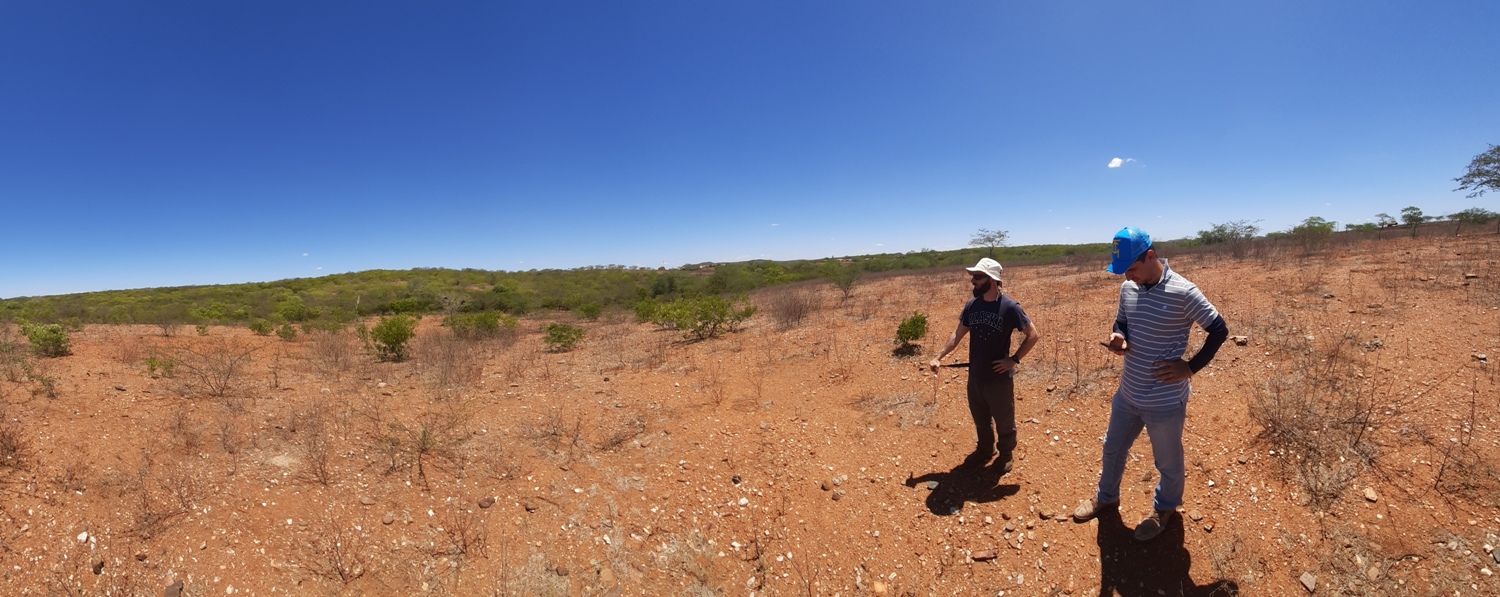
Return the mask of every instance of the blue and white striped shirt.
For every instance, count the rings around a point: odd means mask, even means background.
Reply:
[[[1187,348],[1191,326],[1194,322],[1206,329],[1218,319],[1219,314],[1194,283],[1171,271],[1166,260],[1162,260],[1163,274],[1160,282],[1146,289],[1128,280],[1122,284],[1117,320],[1125,323],[1128,344],[1118,393],[1129,403],[1144,410],[1170,409],[1185,403],[1190,395],[1190,380],[1168,384],[1157,381],[1152,374],[1154,362],[1181,359]]]

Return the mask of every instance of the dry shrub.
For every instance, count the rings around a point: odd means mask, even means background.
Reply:
[[[192,467],[185,461],[176,461],[163,465],[158,465],[153,454],[148,451],[133,476],[122,489],[122,494],[131,493],[132,521],[130,532],[142,540],[150,540],[164,531],[179,517],[192,511],[201,491]]]
[[[214,397],[223,397],[238,389],[244,381],[244,374],[251,362],[251,357],[258,347],[244,346],[225,338],[201,342],[199,346],[184,347],[174,351],[172,359],[177,371],[181,392],[188,394],[202,392]]]
[[[1375,462],[1378,450],[1371,436],[1377,422],[1374,396],[1345,355],[1349,343],[1346,338],[1306,362],[1294,364],[1256,389],[1250,404],[1250,419],[1262,428],[1256,438],[1276,453],[1274,459],[1284,475],[1293,477],[1307,494],[1309,505],[1319,510],[1325,509],[1342,495],[1350,482]]]
[[[805,288],[785,287],[770,294],[767,312],[775,323],[783,330],[797,327],[803,324],[809,316],[818,309],[817,295]]]
[[[176,443],[184,455],[191,456],[198,454],[203,445],[203,426],[190,415],[185,408],[178,408],[168,420],[166,435]]]
[[[24,470],[29,467],[33,452],[30,441],[19,425],[7,420],[0,424],[0,469],[6,469],[14,471]]]
[[[50,480],[56,489],[63,492],[81,492],[85,490],[92,468],[88,461],[80,457],[72,460],[54,473]]]
[[[371,544],[367,533],[353,524],[341,521],[329,512],[314,525],[312,536],[302,544],[306,547],[298,564],[310,572],[327,580],[348,584],[368,573],[372,559],[370,554]]]
[[[479,381],[487,357],[481,343],[463,340],[450,333],[437,330],[430,330],[419,335],[413,345],[414,360],[423,373],[426,381],[434,389],[453,392],[459,391]]]
[[[457,508],[444,511],[440,528],[441,540],[434,551],[434,555],[448,556],[461,563],[470,557],[483,557],[487,549],[487,531],[481,516],[473,511]]]
[[[425,489],[429,487],[427,477],[429,468],[447,469],[457,476],[461,476],[468,454],[462,449],[473,435],[466,427],[471,415],[464,404],[453,401],[443,403],[422,413],[407,423],[385,418],[377,412],[376,426],[372,438],[374,443],[389,459],[388,473],[404,470],[413,471]]]
[[[359,352],[358,340],[349,333],[341,330],[315,330],[310,334],[304,350],[307,357],[323,375],[337,379],[343,374],[347,373],[355,366]]]
[[[332,458],[334,435],[331,408],[325,400],[315,399],[304,409],[294,410],[292,415],[293,423],[291,427],[297,435],[297,452],[304,466],[303,474],[323,485],[329,485],[333,477]]]
[[[647,426],[642,416],[637,412],[628,412],[612,417],[608,414],[600,415],[607,420],[601,422],[598,426],[602,433],[602,437],[596,444],[597,448],[604,451],[612,451],[645,433]]]

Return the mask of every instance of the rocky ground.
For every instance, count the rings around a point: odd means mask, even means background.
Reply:
[[[1092,491],[1119,361],[1099,346],[1112,320],[1119,282],[1098,263],[1007,268],[1007,287],[1045,335],[1017,376],[1020,446],[1013,473],[957,467],[974,442],[959,369],[933,376],[891,350],[896,324],[916,310],[930,315],[929,353],[944,341],[969,290],[965,271],[865,279],[848,298],[827,284],[772,288],[751,297],[761,310],[744,329],[697,343],[618,313],[587,323],[583,345],[567,353],[546,353],[537,330],[548,318],[523,320],[517,337],[463,342],[428,317],[408,362],[377,362],[351,333],[319,333],[289,342],[240,330],[91,325],[74,334],[70,357],[7,359],[0,430],[0,586],[10,595],[138,594],[779,595],[1090,595],[1495,594],[1500,525],[1495,358],[1500,352],[1500,236],[1385,240],[1320,248],[1256,247],[1245,253],[1168,255],[1175,270],[1199,284],[1238,337],[1195,379],[1186,433],[1189,470],[1186,504],[1161,537],[1142,545],[1131,530],[1148,511],[1155,478],[1148,439],[1140,438],[1127,471],[1121,513],[1079,525],[1065,515]]]

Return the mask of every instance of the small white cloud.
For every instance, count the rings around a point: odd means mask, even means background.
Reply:
[[[883,243],[877,243],[874,245],[878,247],[883,246]]]
[[[320,271],[324,268],[321,267],[316,267],[315,270]]]
[[[309,254],[305,252],[304,251],[301,255],[301,257],[305,257],[304,258],[309,256]]]
[[[774,227],[779,227],[779,223],[773,223],[769,226]]]
[[[1137,161],[1132,158],[1124,158],[1124,159],[1116,157],[1111,160],[1108,164],[1107,167],[1111,169],[1121,168],[1124,164],[1133,162]]]

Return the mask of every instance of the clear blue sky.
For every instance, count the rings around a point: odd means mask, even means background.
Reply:
[[[0,297],[146,287],[262,281],[379,268],[442,267],[516,270],[610,264],[676,267],[687,262],[809,258],[964,246],[976,228],[1009,230],[1013,244],[1104,242],[1122,225],[1140,226],[1160,238],[1188,237],[1215,221],[1260,220],[1264,231],[1283,230],[1312,215],[1354,223],[1413,204],[1434,215],[1497,204],[1493,194],[1472,200],[1451,189],[1471,158],[1500,140],[1500,2],[1269,1],[1249,2],[826,1],[374,2],[71,2],[14,0],[0,3],[0,198],[5,224]]]

